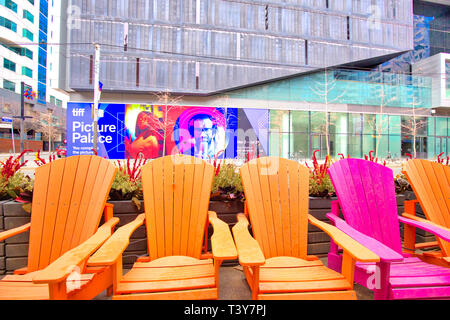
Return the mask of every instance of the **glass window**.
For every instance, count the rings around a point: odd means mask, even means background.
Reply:
[[[376,135],[364,134],[362,139],[363,145],[363,155],[365,155],[369,156],[370,151],[374,151],[372,154],[373,156],[376,149]]]
[[[22,55],[32,60],[33,58],[33,52],[30,50],[26,48],[22,48]]]
[[[23,32],[22,33],[23,37],[25,37],[30,40],[33,41],[34,37],[32,32],[25,28],[23,28]]]
[[[344,113],[330,113],[330,119],[329,117],[330,125],[330,133],[347,133],[349,132],[348,127],[348,114]]]
[[[401,116],[401,131],[403,135],[405,135],[426,136],[428,132],[428,119],[425,117],[419,117]]]
[[[4,6],[9,9],[17,13],[17,5],[14,1],[10,0],[0,0],[0,5]]]
[[[447,136],[448,128],[447,118],[443,118],[439,117],[437,118],[436,119],[436,136]]]
[[[23,18],[27,19],[28,20],[32,23],[34,23],[34,16],[28,11],[24,9],[23,12]]]
[[[15,92],[15,83],[7,80],[5,78],[3,81],[3,88],[7,90],[9,90]]]
[[[402,131],[401,128],[401,116],[389,116],[389,134],[392,135],[392,134],[396,135],[400,135]]]
[[[311,112],[311,133],[321,133],[325,134],[326,130],[326,113],[324,112]]]
[[[359,135],[349,135],[348,139],[349,143],[348,148],[348,154],[350,157],[355,158],[360,158],[362,157],[361,148],[361,136]],[[347,155],[343,154],[346,156],[348,156]]]
[[[384,159],[388,156],[389,148],[389,135],[382,134],[377,136],[376,141],[375,153],[374,156],[377,156],[379,160]]]
[[[392,158],[401,158],[401,136],[399,135],[389,135],[389,151]]]
[[[349,116],[349,122],[348,133],[353,134],[361,134],[362,132],[362,127],[361,114],[355,114],[351,113],[347,116]]]
[[[428,136],[435,136],[435,118],[433,117],[429,117],[428,120]]]
[[[376,130],[377,126],[376,121],[376,115],[372,114],[363,114],[363,133],[366,134],[372,135],[376,134]]]
[[[270,132],[269,135],[269,152],[270,156],[276,156],[284,158],[289,158],[289,135],[288,133],[284,133]]]
[[[348,134],[334,134],[330,136],[330,152],[332,156],[338,158],[340,153],[346,157],[349,153],[348,152]]]
[[[0,17],[0,26],[4,27],[11,30],[15,32],[17,32],[17,24],[11,21],[10,20],[3,17]]]
[[[290,139],[290,158],[292,159],[303,160],[308,159],[310,158],[309,149],[309,134],[307,133],[303,133],[295,132],[297,133],[292,133]]]
[[[301,132],[308,133],[309,131],[309,112],[307,111],[292,111],[291,114],[291,119],[292,123],[291,128],[292,132]]]
[[[269,113],[269,131],[282,132],[289,132],[289,111],[283,110],[270,110]]]
[[[33,74],[32,69],[31,69],[27,67],[22,67],[22,75],[28,76],[28,77],[32,78],[33,76]]]

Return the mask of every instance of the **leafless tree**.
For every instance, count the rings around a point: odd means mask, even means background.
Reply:
[[[335,97],[330,99],[330,93],[334,91],[338,82],[338,81],[334,75],[334,71],[331,71],[326,68],[324,69],[323,76],[318,79],[313,81],[311,88],[312,92],[319,97],[323,99],[325,106],[325,123],[323,127],[323,132],[325,136],[326,140],[327,155],[330,156],[330,150],[329,133],[331,121],[333,117],[330,117],[329,108],[329,104],[336,102],[347,92],[344,90]]]
[[[413,139],[412,144],[413,155],[412,153],[413,158],[417,158],[417,149],[416,145],[417,137],[421,131],[427,126],[428,122],[426,118],[423,118],[423,113],[427,110],[424,108],[420,108],[421,103],[421,99],[413,93],[412,96],[412,100],[410,104],[411,106],[411,117],[402,123],[402,128],[403,128],[412,135]]]
[[[33,116],[30,121],[31,127],[34,130],[42,134],[43,138],[49,142],[49,152],[52,153],[52,141],[54,141],[60,136],[61,132],[61,123],[58,117],[55,116],[53,110],[48,109],[46,113],[38,112],[34,112]]]
[[[380,143],[383,132],[385,132],[388,130],[389,126],[388,116],[384,112],[386,106],[396,99],[396,96],[390,96],[386,92],[385,84],[383,81],[377,88],[375,94],[380,98],[379,112],[376,113],[374,118],[368,121],[367,125],[372,128],[375,133],[376,141],[375,154],[375,158],[378,158],[379,155]]]
[[[169,91],[165,90],[166,91],[161,91],[155,94],[157,101],[157,103],[161,104],[162,112],[162,121],[159,121],[157,130],[161,131],[161,137],[163,140],[163,152],[162,156],[166,156],[166,142],[168,129],[174,127],[176,120],[171,119],[170,120],[168,116],[171,111],[177,108],[181,108],[177,104],[182,100],[183,96],[175,96],[171,95]]]

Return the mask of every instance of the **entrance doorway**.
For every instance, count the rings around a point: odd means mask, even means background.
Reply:
[[[327,146],[326,135],[322,134],[311,134],[310,143],[310,151],[311,157],[315,150],[320,150],[316,154],[317,159],[323,159],[326,157],[327,153]],[[331,145],[330,147],[330,154],[331,152]]]

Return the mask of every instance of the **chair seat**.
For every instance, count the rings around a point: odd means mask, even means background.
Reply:
[[[332,291],[337,291],[352,290],[352,287],[342,274],[328,268],[319,260],[309,261],[298,258],[290,257],[276,257],[267,259],[265,264],[260,269],[259,293],[282,293]]]
[[[427,263],[416,257],[409,257],[400,262],[391,263],[390,276],[389,282],[390,286],[390,293],[392,297],[397,299],[420,298],[437,298],[450,296],[450,268],[440,266]],[[375,264],[367,264],[357,263],[356,268],[361,270],[369,275],[375,271]]]
[[[201,260],[185,256],[169,256],[146,262],[136,262],[128,273],[123,276],[117,287],[116,295],[143,293],[150,293],[199,289],[212,288],[216,288],[215,275],[215,269],[212,259]]]
[[[49,288],[48,284],[36,284],[31,281],[36,272],[23,275],[6,275],[0,282],[0,300],[49,300]],[[82,288],[91,281],[95,274],[83,274],[77,279],[69,279],[67,282],[67,293],[72,294]]]

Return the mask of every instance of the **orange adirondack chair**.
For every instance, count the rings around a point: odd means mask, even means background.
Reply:
[[[405,212],[402,216],[429,224],[450,229],[450,167],[434,162],[427,160],[415,159],[407,161],[404,167],[404,173],[407,177],[418,200],[405,201]],[[415,228],[411,226],[405,226],[404,234],[405,244],[405,248],[411,253],[419,257],[425,261],[443,266],[450,267],[450,243],[438,237],[434,242],[416,244],[415,232]],[[416,216],[416,204],[419,203],[425,214],[426,220]],[[416,249],[429,248],[434,247],[440,248],[440,250],[420,253],[416,253]]]
[[[237,254],[231,234],[227,224],[218,219],[215,212],[208,212],[208,208],[213,179],[213,166],[200,159],[183,155],[176,155],[155,159],[142,167],[142,176],[145,213],[140,215],[132,222],[118,229],[111,237],[88,261],[88,266],[111,265],[114,269],[113,300],[161,299],[165,300],[180,299],[186,300],[197,299],[218,299],[218,271],[223,260],[237,258]],[[123,275],[122,264],[122,253],[127,248],[131,234],[145,222],[147,232],[149,257],[138,259],[130,271]],[[211,241],[213,259],[202,256],[202,245],[208,221],[212,224],[214,231]]]
[[[86,262],[90,255],[94,252],[111,236],[114,227],[120,220],[112,217],[112,205],[105,204],[117,169],[111,162],[96,156],[83,155],[57,160],[36,169],[32,207],[31,222],[21,227],[0,233],[0,241],[29,230],[29,244],[28,263],[26,268],[16,270],[14,275],[5,276],[0,282],[0,299],[36,300],[41,299],[91,299],[112,286],[110,267],[86,268]],[[105,223],[98,228],[103,211],[105,214]]]
[[[247,201],[247,208],[254,236],[250,235],[248,228],[249,223],[245,214],[238,214],[238,222],[232,229],[238,253],[239,261],[243,268],[248,283],[252,291],[252,299],[357,299],[353,286],[355,261],[371,262],[379,261],[379,257],[333,226],[318,220],[308,214],[309,188],[309,170],[295,161],[273,157],[266,157],[250,161],[240,168],[240,172]],[[345,250],[341,273],[329,269],[315,256],[307,256],[308,221],[326,232]]]

